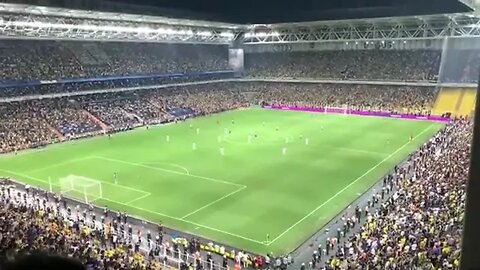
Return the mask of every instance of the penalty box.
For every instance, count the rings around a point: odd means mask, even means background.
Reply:
[[[54,179],[58,180],[71,175],[88,178],[99,181],[102,186],[102,200],[122,203],[147,208],[152,211],[160,212],[164,214],[180,217],[186,216],[190,217],[208,210],[209,206],[225,199],[230,195],[238,192],[246,188],[246,186],[219,179],[191,174],[181,166],[172,167],[161,163],[157,166],[153,166],[151,162],[140,163],[102,156],[91,156],[84,159],[66,163],[55,167]],[[173,203],[184,197],[189,199],[190,203]],[[117,185],[115,181],[113,173],[117,173]],[[63,171],[63,175],[58,175],[59,171]]]

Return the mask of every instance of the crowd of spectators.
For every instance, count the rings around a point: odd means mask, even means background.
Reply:
[[[69,42],[14,40],[1,40],[0,45],[0,82],[40,80],[44,81],[71,78],[87,78],[107,76],[123,76],[174,73],[193,73],[211,71],[228,70],[228,47],[221,45],[170,44],[115,42]],[[365,49],[363,50],[342,50],[246,53],[245,58],[245,75],[256,77],[320,78],[325,79],[358,80],[420,81],[441,79],[446,82],[477,82],[478,61],[479,55],[476,50],[448,50],[443,56],[441,50],[416,49],[406,50],[382,49]],[[18,88],[6,87],[0,91],[1,95],[15,95],[14,92],[37,93],[47,93],[151,84],[167,82],[171,79],[157,78],[155,79],[132,79],[98,82],[87,82],[67,85],[55,84],[38,86],[26,85]],[[439,68],[442,61],[443,67]]]
[[[454,269],[458,267],[459,249],[472,126],[472,122],[465,120],[454,120],[410,157],[405,167],[398,167],[392,175],[386,177],[381,191],[377,192],[364,210],[357,207],[355,211],[344,217],[345,225],[343,230],[334,235],[314,253],[310,265],[314,268],[335,269]],[[219,83],[134,91],[85,95],[67,98],[45,99],[0,104],[0,152],[38,146],[58,140],[59,136],[96,132],[102,129],[96,119],[113,128],[174,120],[168,111],[175,108],[190,108],[197,114],[208,114],[241,107],[253,102],[258,102],[321,107],[351,107],[369,110],[382,110],[428,114],[435,96],[435,90],[427,87],[329,84],[316,84],[248,82],[244,83]],[[81,220],[81,214],[70,209],[69,217],[59,213],[58,202],[49,206],[49,199],[38,199],[34,195],[18,196],[2,188],[0,214],[0,229],[8,233],[0,235],[0,249],[9,246],[8,250],[26,251],[39,249],[75,257],[95,269],[160,269],[166,262],[159,250],[151,249],[145,254],[139,252],[138,238],[134,241],[125,230],[110,227],[88,228]],[[289,257],[273,259],[267,256],[261,259],[248,257],[249,261],[257,264],[272,260],[271,265],[280,268],[286,267],[291,261]],[[120,245],[112,246],[113,230],[119,240],[119,234],[130,237],[128,242],[114,241]],[[191,244],[183,249],[194,255],[199,248],[192,248],[198,244]],[[7,250],[1,250],[0,255],[9,256]],[[173,243],[172,248],[176,250],[179,243]],[[102,224],[109,220],[101,218]]]
[[[227,79],[233,77],[233,72],[225,71],[227,72],[188,74],[182,75],[160,76],[155,76],[147,75],[138,77],[134,76],[108,80],[99,80],[81,79],[80,81],[65,83],[38,83],[31,85],[21,84],[17,86],[6,85],[4,88],[0,83],[0,97],[12,97],[25,96],[67,93],[75,92],[96,91],[110,89],[142,87],[151,87],[161,85],[214,80]]]
[[[128,99],[112,100],[107,100],[95,99],[95,102],[85,103],[85,108],[93,114],[97,116],[102,119],[105,124],[118,128],[125,127],[134,127],[138,123],[138,119],[137,119],[132,115],[128,115],[123,108],[122,104],[128,102]]]
[[[33,106],[31,102],[15,102],[11,103],[0,103],[0,152],[10,152],[19,149],[39,147],[51,142],[56,141],[57,138],[53,129],[47,122],[46,120],[39,116],[39,107]]]
[[[70,137],[78,134],[94,132],[100,128],[89,116],[87,112],[78,106],[73,100],[59,99],[49,99],[47,100],[36,101],[32,102],[32,106],[38,108],[39,113],[39,117],[42,117],[64,136]]]
[[[325,243],[320,244],[314,252],[309,267],[328,270],[367,269],[420,269],[424,270],[447,269],[459,269],[459,264],[463,221],[471,144],[473,129],[473,121],[458,119],[449,124],[426,143],[416,152],[410,156],[405,165],[396,167],[392,173],[385,177],[381,189],[375,190],[366,204],[353,208],[341,217],[342,227],[330,234]]]
[[[189,243],[196,243],[195,238],[182,245],[164,235],[163,227],[159,224],[154,231],[147,230],[144,226],[138,226],[125,214],[112,212],[107,209],[101,212],[91,206],[71,204],[74,203],[39,190],[33,190],[29,187],[21,188],[7,180],[0,183],[0,242],[0,265],[15,260],[22,255],[32,253],[38,253],[58,255],[73,258],[79,261],[90,270],[116,269],[129,270],[158,270],[167,268],[171,265],[181,265],[180,256],[184,263],[190,263],[183,255],[189,254],[192,259],[199,249],[193,245],[188,249]],[[210,255],[208,263],[213,265],[215,262]],[[220,260],[215,263],[220,266]]]
[[[442,82],[455,83],[474,83],[478,81],[478,76],[480,69],[480,55],[478,50],[446,50],[444,54],[444,61],[443,67],[441,70],[440,79]]]
[[[346,107],[364,110],[392,111],[404,113],[429,115],[437,92],[431,87],[405,86],[367,85],[333,84],[311,84],[289,83],[251,83],[246,87],[252,91],[259,89],[256,99],[260,102],[265,102],[271,104],[294,105],[300,106],[323,107]]]
[[[258,256],[242,251],[228,250],[224,247],[209,241],[183,235],[157,224],[148,223],[129,217],[127,214],[76,202],[39,189],[34,189],[27,185],[23,186],[11,179],[0,179],[0,239],[0,270],[3,264],[13,264],[24,255],[33,254],[54,255],[72,258],[82,263],[89,270],[154,270],[167,269],[198,270],[207,269],[226,270],[232,268],[234,264],[256,269],[277,268],[284,269],[294,261],[290,255],[275,257],[270,255]]]
[[[383,185],[363,207],[359,206],[342,217],[344,226],[332,234],[313,254],[309,267],[331,270],[368,269],[458,269],[472,126],[472,121],[454,120],[384,179]],[[170,112],[178,109],[204,115],[261,103],[319,107],[338,107],[429,115],[437,92],[432,87],[343,84],[322,84],[257,82],[201,84],[144,90],[104,93],[0,103],[0,153],[41,146],[65,139],[175,120],[177,116]],[[93,208],[71,207],[63,200],[48,194],[21,191],[0,183],[0,261],[9,261],[19,254],[36,250],[68,256],[79,260],[90,269],[155,270],[164,268],[173,261],[184,270],[200,265],[203,260],[216,269],[228,266],[227,257],[214,257],[203,250],[206,245],[212,251],[214,244],[201,245],[196,239],[167,240],[161,228],[154,232],[135,230],[128,224],[126,215],[107,213],[96,217]],[[0,82],[109,76],[228,70],[228,47],[212,45],[98,42],[73,42],[2,40],[0,44]],[[440,50],[349,50],[335,51],[255,53],[245,55],[245,75],[253,77],[286,78],[313,78],[347,80],[430,81],[438,79],[442,54]],[[154,85],[215,78],[216,77],[134,78],[61,84],[51,83],[0,88],[0,97],[6,97]],[[447,64],[440,75],[445,82],[477,82],[479,55],[476,51],[450,51],[445,55]],[[292,261],[291,257],[256,257],[240,252],[230,258],[249,266],[285,269]],[[188,265],[187,260],[175,261],[179,253],[193,258],[194,264]]]
[[[248,104],[241,92],[231,89],[231,84],[218,83],[216,84],[208,84],[191,87],[186,87],[184,92],[181,94],[176,94],[168,101],[170,107],[189,107],[201,114],[209,114],[238,108],[243,106],[247,106]]]
[[[217,45],[173,44],[145,43],[113,42],[65,42],[49,41],[1,40],[0,45],[0,81],[27,80],[47,80],[67,78],[94,77],[113,75],[118,76],[122,75],[162,73],[195,72],[201,72],[228,69],[228,51],[226,46]]]
[[[438,73],[440,64],[441,50],[337,50],[331,51],[287,52],[261,53],[245,54],[245,65],[247,76],[262,77],[314,78],[350,80],[385,80],[416,81],[433,80]]]
[[[2,40],[0,44],[0,83],[0,97],[9,97],[23,95],[32,95],[143,86],[213,79],[230,78],[234,73],[200,74],[196,72],[228,70],[228,49],[223,46],[206,45],[125,43],[111,42],[100,43],[96,42],[67,42]],[[474,50],[449,50],[442,55],[441,50],[395,50],[376,49],[372,50],[345,50],[290,52],[250,53],[245,54],[245,75],[250,77],[287,78],[310,78],[344,80],[428,81],[456,82],[476,83],[479,67],[479,53]],[[63,78],[84,78],[83,82],[55,83],[50,81]],[[37,80],[44,82],[36,84],[31,83],[14,86],[9,83],[20,80],[26,81]],[[106,80],[89,80],[103,76],[126,76],[128,77]],[[177,76],[163,77],[158,74],[175,73]],[[184,72],[190,75],[177,75]]]
[[[428,87],[331,84],[318,84],[249,82],[247,83],[212,83],[144,90],[104,93],[49,99],[34,100],[3,104],[1,108],[3,117],[0,121],[0,136],[4,137],[0,150],[4,152],[42,145],[55,140],[82,136],[87,134],[102,133],[106,131],[127,129],[143,125],[169,122],[182,115],[174,115],[171,110],[191,112],[184,117],[209,114],[260,103],[320,107],[344,107],[366,110],[375,110],[428,115],[433,104],[435,96],[435,89]]]
[[[160,94],[153,91],[138,91],[136,92],[111,93],[105,94],[101,94],[79,97],[84,108],[91,112],[108,125],[116,127],[128,126],[132,127],[142,123],[163,122],[171,119],[166,112],[165,108],[156,104],[151,102],[151,98]]]
[[[203,115],[238,108],[249,104],[241,93],[237,90],[231,90],[225,82],[215,84],[195,85],[180,87],[173,87],[157,89],[104,93],[58,98],[45,99],[6,103],[0,107],[3,116],[0,120],[0,137],[2,141],[0,145],[0,152],[9,152],[21,149],[43,145],[58,140],[70,139],[80,137],[133,128],[139,126],[173,121],[178,117],[182,118],[198,115]],[[170,110],[185,109],[190,115],[171,115]]]

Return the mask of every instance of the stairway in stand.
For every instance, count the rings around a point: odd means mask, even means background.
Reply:
[[[46,120],[45,123],[50,130],[55,134],[56,134],[57,137],[60,141],[64,141],[65,139],[64,135],[57,130],[57,129],[52,126],[51,126]]]
[[[86,110],[84,109],[82,109],[82,112],[86,115],[94,122],[104,131],[106,131],[108,130],[108,126],[98,118]]]
[[[433,114],[437,115],[441,115],[447,113],[451,113],[452,117],[457,115],[457,107],[463,95],[463,90],[459,88],[442,88],[438,94],[433,109]]]
[[[433,108],[433,114],[440,115],[446,113],[451,113],[452,116],[472,117],[475,108],[476,92],[474,88],[443,88],[439,93],[436,99],[435,104]]]
[[[466,117],[472,117],[475,109],[476,93],[476,89],[471,88],[473,89],[465,89],[462,98],[457,107],[457,111],[458,115]]]
[[[131,113],[123,109],[122,110],[125,114],[127,116],[131,119],[135,119],[141,124],[145,123],[144,122],[144,119],[143,119],[139,116],[137,114]]]

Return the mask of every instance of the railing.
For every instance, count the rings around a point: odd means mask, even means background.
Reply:
[[[182,264],[192,264],[195,270],[200,263],[203,269],[229,270],[230,266],[224,267],[218,262],[209,263],[202,257],[197,260],[195,257],[187,252],[181,252],[181,250],[174,250],[172,245],[169,248],[164,244],[158,246],[154,241],[148,240],[142,236],[142,243],[148,243],[139,248],[142,254],[147,260],[152,257],[151,251],[157,249],[159,250],[158,254],[153,255],[154,259],[162,263],[163,267],[166,268],[170,267],[181,270]],[[14,185],[16,190],[21,190],[26,184],[16,179],[6,178],[2,178],[0,175],[0,183],[5,183],[8,185]],[[68,197],[68,201],[71,202],[72,209],[75,209],[74,205],[82,205],[82,209],[88,209],[90,206],[81,201]],[[89,219],[85,219],[83,223],[91,228],[98,228],[99,224]],[[46,190],[36,187],[30,187],[28,188],[37,190],[38,194],[47,194]],[[63,217],[67,219],[67,212],[58,213]],[[95,210],[102,212],[101,208],[94,206]],[[61,210],[66,211],[66,208]],[[16,186],[20,184],[20,187]]]

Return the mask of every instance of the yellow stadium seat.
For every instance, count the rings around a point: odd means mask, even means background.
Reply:
[[[472,116],[475,108],[476,93],[475,89],[465,89],[462,99],[457,112],[459,116],[463,116],[468,117]]]
[[[458,115],[457,114],[457,105],[462,95],[462,90],[464,89],[454,88],[443,88],[439,93],[436,99],[433,110],[433,114],[437,115],[441,115],[446,113],[450,113],[454,116]]]

